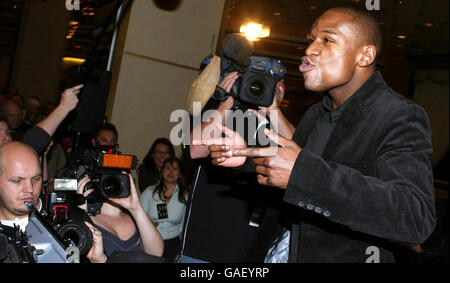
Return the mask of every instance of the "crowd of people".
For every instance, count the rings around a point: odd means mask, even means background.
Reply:
[[[394,262],[398,243],[418,248],[432,232],[436,222],[432,172],[428,156],[432,150],[429,121],[423,109],[390,89],[376,69],[376,61],[381,48],[381,34],[377,22],[368,13],[351,8],[334,8],[326,11],[316,20],[311,30],[311,42],[299,67],[303,75],[306,90],[326,92],[321,103],[311,106],[296,128],[285,118],[278,107],[284,96],[285,88],[283,79],[277,82],[272,105],[259,108],[267,111],[269,121],[272,115],[278,114],[276,133],[267,126],[257,128],[277,146],[249,145],[237,132],[222,125],[215,125],[223,135],[194,142],[191,131],[191,145],[183,145],[183,158],[178,158],[169,139],[162,137],[155,140],[137,170],[137,183],[129,173],[130,193],[126,198],[109,198],[96,204],[100,212],[91,214],[87,202],[77,207],[86,215],[84,223],[93,234],[93,245],[85,256],[88,262],[108,262],[120,255],[126,261],[195,263],[202,262],[262,262],[273,263],[296,262]],[[0,140],[0,221],[2,225],[27,225],[28,210],[23,201],[32,201],[39,210],[43,208],[46,196],[52,189],[50,183],[67,161],[70,148],[54,135],[59,125],[78,104],[77,95],[84,87],[80,85],[63,91],[59,105],[44,107],[36,96],[26,101],[15,91],[1,95]],[[118,132],[114,125],[103,122],[92,137],[92,148],[118,144]],[[213,109],[226,121],[235,101],[231,96],[222,101],[211,101],[202,111]],[[217,86],[228,94],[238,78],[238,74],[232,71]],[[86,175],[78,180],[77,193],[87,198],[94,190],[87,185],[91,180]],[[203,129],[213,126],[212,119],[197,126]],[[370,253],[376,247],[376,256]]]

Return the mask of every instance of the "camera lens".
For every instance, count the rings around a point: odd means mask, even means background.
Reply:
[[[103,189],[105,196],[114,198],[120,196],[122,191],[122,185],[119,179],[114,176],[109,176],[103,180]]]
[[[92,245],[92,234],[87,226],[83,223],[78,222],[69,220],[70,221],[66,223],[57,228],[57,230],[61,238],[67,243],[78,247],[81,255],[87,253]]]
[[[259,97],[263,95],[265,90],[265,84],[262,82],[258,80],[251,82],[248,87],[249,92],[253,95]]]
[[[80,242],[80,236],[77,231],[73,230],[69,231],[65,231],[67,232],[65,233],[63,239],[67,241],[68,242],[75,244],[75,245]]]

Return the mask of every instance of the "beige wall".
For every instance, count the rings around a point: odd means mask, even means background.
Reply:
[[[217,42],[223,12],[224,0],[184,0],[176,10],[171,12],[159,9],[152,1],[136,0],[133,5],[126,21],[121,28],[118,45],[113,65],[113,80],[106,113],[112,123],[118,128],[120,149],[124,153],[137,155],[141,162],[153,142],[158,137],[169,137],[171,128],[177,124],[170,122],[170,113],[177,109],[184,109],[190,85],[196,77],[201,60],[211,53],[211,43],[214,35]],[[177,154],[180,155],[181,147],[176,147]],[[215,50],[216,41],[212,48]]]

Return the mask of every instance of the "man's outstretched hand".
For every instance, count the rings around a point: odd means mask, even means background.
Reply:
[[[233,157],[231,154],[232,150],[238,150],[243,149],[248,147],[245,141],[237,132],[233,131],[226,127],[220,124],[216,123],[215,125],[218,130],[226,135],[226,137],[205,139],[202,143],[209,146],[210,156],[213,160],[212,159],[212,164],[227,167],[237,167],[242,165],[245,163],[246,157],[243,156],[239,157]]]
[[[235,158],[240,157],[252,157],[256,165],[256,170],[258,174],[257,179],[260,184],[286,189],[293,168],[298,156],[302,149],[293,141],[276,134],[265,128],[265,133],[268,138],[279,146],[274,146],[262,148],[242,148],[233,149],[227,154]]]

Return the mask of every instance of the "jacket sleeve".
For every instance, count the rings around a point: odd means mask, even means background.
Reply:
[[[432,171],[428,157],[431,152],[430,128],[428,119],[423,109],[412,103],[393,110],[381,122],[376,129],[376,138],[373,142],[373,151],[374,176],[364,175],[364,167],[368,164],[345,164],[327,161],[305,149],[300,153],[293,168],[284,199],[287,202],[307,210],[313,211],[332,221],[343,225],[355,231],[361,232],[393,241],[417,244],[423,243],[433,231],[436,221]]]
[[[39,155],[41,155],[48,145],[51,139],[50,135],[44,130],[37,126],[35,126],[26,131],[21,141],[26,144],[33,148],[37,153]]]

